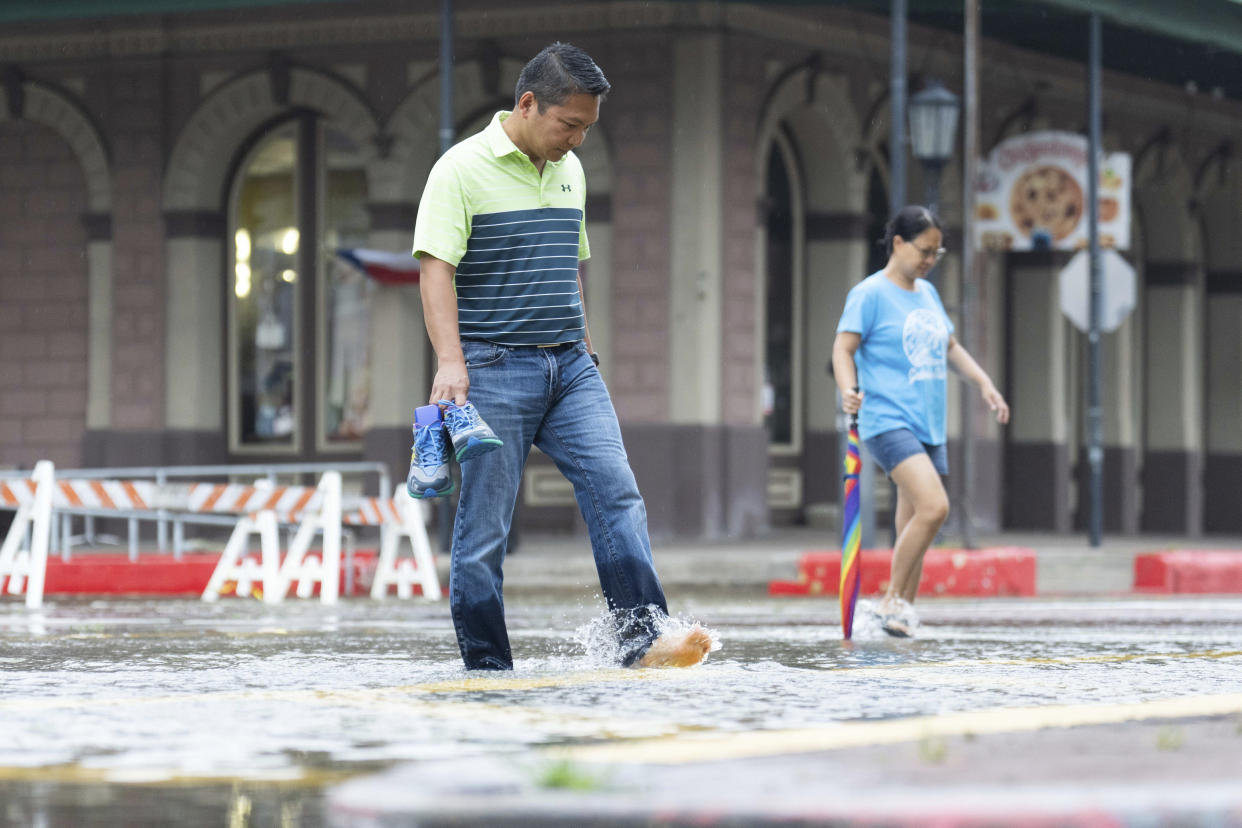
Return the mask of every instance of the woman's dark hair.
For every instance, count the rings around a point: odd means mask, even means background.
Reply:
[[[943,232],[943,228],[938,218],[928,208],[918,205],[908,205],[900,210],[887,224],[883,241],[887,255],[892,255],[894,237],[899,236],[905,241],[910,241],[929,228],[935,228]]]
[[[602,71],[588,54],[579,48],[567,43],[556,42],[546,47],[527,63],[519,76],[515,90],[515,108],[525,91],[533,93],[541,113],[550,105],[561,105],[573,94],[584,93],[599,97],[601,102],[611,88]]]

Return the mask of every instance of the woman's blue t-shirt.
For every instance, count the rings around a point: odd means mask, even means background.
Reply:
[[[864,440],[898,428],[908,428],[924,443],[938,445],[946,442],[946,384],[948,343],[954,328],[933,285],[925,279],[916,279],[913,291],[907,291],[892,282],[880,271],[864,279],[850,291],[836,332],[852,332],[861,335],[861,344],[854,357],[860,386],[865,395],[859,415],[859,434]]]

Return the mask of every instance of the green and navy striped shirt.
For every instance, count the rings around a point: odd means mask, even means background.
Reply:
[[[571,152],[558,162],[547,161],[542,175],[505,133],[501,124],[509,112],[499,112],[484,130],[452,147],[432,168],[417,212],[413,256],[428,254],[454,265],[460,337],[486,340],[508,345],[545,345],[581,341],[585,336],[585,317],[577,280],[579,262],[590,257],[584,222],[586,187],[580,160]]]

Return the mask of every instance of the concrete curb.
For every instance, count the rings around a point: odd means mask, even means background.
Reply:
[[[1179,549],[1139,554],[1134,559],[1134,588],[1137,592],[1168,594],[1242,594],[1242,551],[1230,550],[1193,550]]]
[[[1036,555],[1033,550],[1019,547],[994,547],[974,550],[939,548],[929,550],[925,556],[918,594],[927,596],[1012,597],[1036,595]],[[810,551],[800,557],[796,581],[770,581],[769,595],[837,595],[839,587],[841,553],[837,551]],[[860,593],[864,595],[881,595],[887,588],[892,556],[892,550],[872,549],[861,551]]]

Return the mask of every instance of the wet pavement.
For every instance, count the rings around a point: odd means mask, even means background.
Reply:
[[[1082,824],[1075,815],[1100,812],[1123,824],[1242,824],[1242,599],[1097,597],[920,601],[923,625],[913,640],[885,639],[863,612],[852,644],[841,642],[833,602],[701,589],[673,601],[678,623],[694,617],[712,628],[722,645],[702,667],[650,672],[612,668],[591,633],[603,606],[589,590],[514,590],[507,603],[517,669],[508,675],[462,672],[445,603],[346,601],[332,608],[296,600],[273,608],[252,600],[57,600],[34,614],[9,601],[0,607],[0,825],[488,825],[595,824],[915,824],[935,813],[961,824],[1002,815],[1051,813],[1049,824]]]

